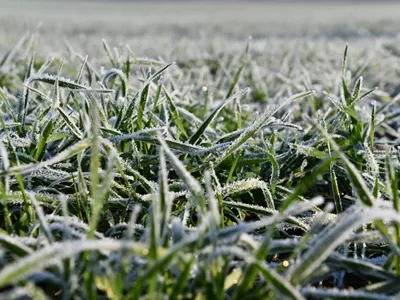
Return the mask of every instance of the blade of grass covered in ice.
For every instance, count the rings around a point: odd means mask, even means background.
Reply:
[[[89,94],[86,94],[91,103],[90,110],[91,121],[90,134],[90,143],[91,147],[90,162],[90,197],[93,201],[90,205],[89,230],[87,236],[89,240],[94,238],[94,233],[97,228],[99,222],[104,199],[100,193],[100,178],[99,174],[100,168],[100,120],[98,112],[98,100],[93,97]],[[95,286],[94,264],[95,256],[85,252],[84,257],[86,271],[83,277],[83,281],[87,288],[88,297],[93,298],[95,294],[94,286]]]
[[[29,89],[28,89],[24,86],[21,98],[21,101],[19,105],[19,113],[18,111],[19,121],[24,125],[27,112],[29,101]],[[25,80],[23,81],[27,82],[29,79],[34,70],[34,68],[33,70],[35,58],[35,54],[32,54],[32,56],[25,75]]]
[[[242,155],[241,151],[238,151],[234,156],[233,162],[230,169],[226,182],[227,184],[232,181],[232,178],[234,174],[236,168],[238,164],[239,159],[243,156]]]
[[[352,208],[340,215],[334,224],[330,224],[318,234],[318,238],[314,238],[311,243],[308,244],[309,250],[305,251],[298,259],[296,263],[289,268],[287,272],[287,276],[293,284],[298,284],[303,283],[305,279],[309,277],[324,260],[340,245],[341,245],[352,232],[357,229],[363,224],[379,219],[389,219],[393,218],[395,220],[400,219],[400,215],[388,210],[383,211],[371,208],[367,208],[355,207],[357,208]]]
[[[140,256],[146,256],[147,251],[147,247],[139,243],[128,241],[104,240],[88,240],[84,241],[79,240],[75,241],[69,241],[58,243],[43,248],[22,258],[14,263],[8,265],[0,271],[0,288],[22,279],[36,271],[43,269],[56,263],[64,259],[75,255],[85,251],[118,251],[125,248],[128,251]]]
[[[338,214],[342,212],[343,210],[340,194],[339,190],[339,186],[337,181],[337,177],[333,165],[330,169],[331,185],[332,192],[334,201],[335,203],[336,213]]]
[[[369,139],[371,150],[372,150],[375,148],[374,145],[375,127],[376,111],[376,105],[374,102],[372,106],[371,117],[369,127]]]
[[[55,241],[53,236],[45,219],[44,213],[41,206],[39,204],[36,200],[34,195],[30,194],[28,194],[29,197],[32,203],[36,213],[36,215],[40,224],[40,226],[43,231],[44,235],[47,239],[49,243],[53,243]]]
[[[274,155],[268,151],[265,152],[271,163],[272,172],[270,180],[270,183],[272,195],[275,195],[276,188],[279,177],[280,171],[280,167]]]
[[[278,293],[277,298],[288,299],[305,299],[296,287],[287,282],[285,278],[281,276],[272,269],[268,267],[265,263],[257,262],[256,265],[258,269],[262,275],[272,286],[274,290]]]
[[[350,107],[355,105],[358,101],[365,98],[376,91],[377,89],[378,91],[378,87],[374,87],[376,88],[371,89],[364,93],[358,96],[357,98],[353,99],[349,106],[350,106]],[[345,111],[348,112],[348,110]]]
[[[273,209],[263,207],[263,206],[256,205],[233,201],[228,201],[224,200],[223,203],[225,206],[237,208],[243,210],[241,211],[246,211],[262,216],[269,216],[278,213],[278,211]],[[305,231],[309,231],[309,226],[301,221],[302,220],[299,220],[294,217],[287,217],[289,218],[285,221],[296,226],[300,228]]]
[[[45,94],[41,91],[33,87],[28,85],[24,85],[24,88],[28,88],[27,89],[36,93],[42,97],[44,99],[49,102],[52,102],[51,97]]]
[[[398,176],[397,173],[393,167],[393,165],[389,155],[387,155],[386,160],[386,174],[387,188],[389,192],[390,198],[391,199],[393,203],[393,207],[396,212],[400,212],[398,211],[400,210],[399,203]],[[395,232],[397,244],[400,248],[400,224],[396,222],[395,227]],[[396,266],[396,272],[399,276],[400,272],[400,258],[396,257],[395,259],[396,263],[395,268]]]
[[[131,71],[131,63],[129,54],[128,53],[126,60],[125,59],[125,64],[124,73],[127,79],[129,79]]]
[[[102,39],[103,48],[105,51],[110,61],[113,68],[117,68],[117,65],[114,58],[112,54],[109,46],[105,39]]]
[[[373,206],[374,198],[367,186],[361,174],[342,151],[340,147],[336,143],[326,131],[326,130],[319,125],[312,121],[311,121],[318,130],[323,136],[344,163],[346,167],[346,171],[358,197],[362,203],[368,206]]]
[[[5,164],[8,168],[0,172],[0,177],[6,177],[1,180],[3,181],[7,181],[8,171],[14,168],[19,168],[20,164],[19,158],[15,151],[16,149],[14,145],[12,140],[11,140],[9,132],[5,126],[4,121],[2,117],[0,117],[0,123],[3,130],[6,136],[6,140],[8,144],[8,148],[10,156],[8,157],[4,155],[3,156],[6,160]],[[31,206],[29,202],[28,203],[28,198],[25,191],[24,182],[21,174],[16,174],[16,179],[18,183],[19,190],[21,191],[23,202],[23,211],[26,215],[26,220],[20,223],[25,223],[25,221],[31,222],[34,221],[34,217],[32,217]],[[10,215],[5,218],[8,219]]]
[[[342,59],[342,75],[343,77],[346,70],[348,55],[348,46],[350,45],[346,44],[344,51],[344,53]]]
[[[13,229],[13,223],[11,219],[11,216],[10,211],[8,205],[8,199],[7,194],[9,193],[10,183],[8,176],[4,176],[0,178],[0,185],[1,197],[4,213],[3,211],[4,221],[4,229],[10,234],[12,233]],[[4,145],[0,141],[0,153],[2,160],[2,165],[3,169],[7,169],[9,167],[10,163],[8,159],[6,150]]]
[[[158,66],[156,67],[165,65],[165,62],[161,60],[162,61],[158,60],[149,58],[144,57],[144,58],[139,57],[135,57],[129,61],[133,64],[144,66],[154,66],[152,67]],[[130,51],[132,54],[131,50]]]
[[[151,211],[149,215],[149,219],[147,227],[149,243],[148,258],[149,256],[149,265],[153,261],[157,261],[159,256],[159,248],[161,244],[162,227],[167,227],[166,222],[169,221],[161,217],[163,212],[161,208],[162,204],[165,213],[167,209],[166,205],[168,194],[168,189],[166,194],[164,194],[164,191],[160,191],[160,196],[154,194],[153,199],[151,206]],[[155,274],[152,276],[148,277],[149,288],[148,289],[148,294],[150,298],[154,298],[156,293],[157,285],[157,275]],[[160,165],[163,164],[165,168],[165,157],[163,152],[163,148],[161,148],[160,152]],[[160,182],[160,187],[166,189],[163,186],[164,182]]]
[[[144,86],[144,87],[141,91],[139,101],[137,113],[137,124],[139,129],[142,129],[142,121],[144,113],[145,108],[149,97],[149,91],[150,83]]]
[[[163,244],[167,242],[168,227],[169,221],[171,215],[172,204],[169,193],[168,178],[168,172],[166,164],[166,161],[163,148],[161,148],[160,153],[160,159],[159,182],[159,189],[158,193],[161,216],[160,224],[161,224],[160,232],[161,240],[161,245],[166,246]]]
[[[49,58],[44,62],[36,73],[36,75],[41,75],[50,67],[54,60],[54,57],[51,57]]]
[[[389,300],[394,298],[387,296],[384,294],[373,293],[351,289],[343,290],[335,289],[319,288],[315,288],[305,288],[301,289],[301,294],[308,298],[315,299],[354,299],[377,300]]]
[[[90,188],[92,201],[91,208],[90,229],[88,233],[88,238],[93,238],[94,232],[97,228],[100,217],[112,180],[112,174],[116,161],[117,151],[111,146],[109,150],[109,156],[107,168],[103,180],[100,185],[99,173],[100,167],[100,148],[101,144],[100,135],[100,123],[98,115],[97,105],[96,99],[89,94],[88,95],[92,101],[91,113],[92,117],[91,147],[90,168]]]
[[[181,119],[178,111],[173,101],[171,96],[165,88],[163,85],[163,90],[166,97],[169,105],[171,109],[171,114],[173,119],[180,131],[184,136],[186,139],[188,135],[187,134]]]
[[[271,117],[278,111],[285,106],[296,100],[303,98],[314,93],[313,91],[305,92],[293,95],[293,96],[282,102],[277,105],[270,108],[261,116],[256,119],[252,125],[237,138],[227,150],[223,153],[213,162],[213,166],[216,167],[228,157],[242,147],[244,143],[252,137],[269,119]]]
[[[127,95],[128,91],[128,87],[127,82],[128,80],[126,76],[121,70],[113,68],[106,73],[103,78],[103,83],[107,88],[107,82],[113,78],[117,76],[118,76],[121,82],[122,96],[124,97]]]
[[[240,97],[245,94],[250,90],[246,88],[237,93],[231,97],[230,97],[225,100],[216,108],[210,114],[204,121],[200,126],[197,131],[192,134],[188,141],[188,143],[193,144],[197,144],[199,140],[206,130],[208,126],[212,123],[221,111],[227,104],[233,100],[238,97]]]
[[[67,159],[84,150],[89,147],[90,144],[88,139],[85,139],[73,145],[67,149],[49,159],[39,163],[33,164],[35,163],[21,165],[12,167],[6,170],[0,171],[0,176],[4,176],[20,174],[24,174],[30,172],[58,163]]]
[[[222,187],[221,191],[220,191],[223,197],[225,197],[240,193],[257,189],[261,189],[264,195],[267,208],[274,209],[275,209],[274,201],[266,183],[266,182],[254,178],[252,179],[248,179],[234,182]]]
[[[131,167],[127,162],[123,160],[119,157],[117,157],[119,165],[121,165],[121,169],[126,171],[134,175],[136,178],[143,186],[147,193],[154,193],[156,188],[155,189],[154,182],[149,181],[146,177],[145,177],[138,171]]]
[[[62,106],[61,99],[60,91],[59,86],[59,80],[64,64],[64,59],[62,59],[60,66],[58,70],[54,84],[54,89],[52,94],[53,102],[52,108],[55,112],[56,111],[58,107]]]
[[[372,262],[363,261],[358,259],[348,258],[340,254],[331,254],[327,259],[326,263],[328,267],[332,268],[332,272],[335,272],[337,270],[345,270],[348,272],[356,272],[361,273],[367,278],[383,280],[398,280],[397,276],[393,273],[389,271],[384,270],[382,267],[378,266]]]
[[[14,109],[10,103],[9,95],[7,92],[7,91],[0,87],[0,99],[5,107],[6,108],[5,112],[7,112],[14,122],[19,122],[18,120],[18,116],[14,114]]]
[[[152,112],[155,112],[159,104],[160,96],[161,98],[161,92],[163,88],[163,83],[162,85],[163,79],[161,75],[158,81],[158,84],[155,95],[153,101]],[[150,114],[149,120],[148,121],[145,127],[150,127],[150,125],[152,122],[153,114]]]
[[[364,150],[365,165],[367,170],[368,170],[368,174],[373,177],[373,178],[378,179],[379,173],[379,167],[378,163],[373,154],[367,142],[365,142],[363,146]]]
[[[297,185],[295,189],[285,198],[280,208],[281,212],[285,211],[293,202],[300,198],[300,196],[318,180],[322,174],[324,174],[330,167],[333,161],[337,160],[337,154],[333,154],[333,155],[326,159],[322,161],[317,165],[313,168],[312,172],[308,173],[304,178],[301,183]],[[280,186],[277,186],[277,190],[286,192],[288,191]],[[320,208],[316,208],[317,210]]]
[[[60,77],[48,74],[40,75],[41,74],[37,74],[31,77],[30,76],[29,82],[39,81],[41,82],[48,83],[54,85],[57,81],[58,79],[58,83],[59,87],[66,88],[74,90],[75,89],[82,90],[86,90],[90,89],[86,86],[81,84],[76,83],[72,80],[62,77]]]
[[[0,232],[0,243],[3,249],[6,249],[12,253],[22,257],[30,254],[34,251],[32,249],[28,247],[22,242],[15,237],[10,236]]]
[[[88,55],[85,55],[85,57],[83,59],[81,66],[75,79],[76,84],[77,83],[80,83],[81,80],[85,69],[87,66],[88,59]]]
[[[80,129],[79,129],[75,123],[77,123],[60,107],[59,106],[58,111],[68,127],[69,127],[72,132],[78,139],[82,139],[83,138],[83,134]]]
[[[152,129],[137,131],[137,133],[131,134],[112,137],[110,139],[111,142],[117,142],[127,140],[132,140],[151,144],[156,145],[160,145],[160,142],[154,134],[161,131],[165,131],[165,128],[154,128]],[[174,140],[170,139],[165,139],[165,141],[171,149],[178,152],[190,154],[213,152],[215,152],[215,147],[204,148],[199,146],[192,145]]]
[[[108,158],[107,167],[103,176],[101,183],[98,188],[96,196],[91,204],[92,208],[92,214],[90,226],[92,230],[92,228],[97,228],[97,224],[98,224],[101,213],[106,213],[105,204],[106,206],[107,197],[110,191],[110,188],[112,184],[114,175],[113,174],[116,162],[117,151],[115,149],[111,148]]]
[[[51,119],[49,119],[47,123],[44,127],[38,144],[35,153],[34,158],[36,161],[40,161],[43,158],[45,150],[46,145],[48,141],[48,139],[51,134],[53,130],[53,120]]]
[[[221,217],[219,209],[219,203],[212,186],[212,182],[211,175],[209,171],[206,171],[204,175],[205,184],[206,188],[206,196],[208,201],[208,205],[211,223],[214,225],[212,229],[212,230],[216,230],[216,229],[219,225],[221,221]]]
[[[173,64],[174,63],[170,63],[161,68],[153,74],[150,75],[143,84],[143,88],[141,90],[140,96],[140,100],[138,106],[138,118],[137,123],[140,130],[141,128],[143,115],[147,101],[150,83],[163,73],[167,68]]]
[[[194,177],[188,172],[183,164],[175,155],[171,150],[167,143],[159,135],[159,141],[165,152],[165,153],[169,159],[169,161],[177,173],[179,177],[183,180],[188,189],[196,201],[199,207],[200,213],[204,215],[206,212],[205,199],[203,191],[200,185]]]
[[[400,291],[400,285],[398,280],[387,280],[389,281],[385,281],[372,284],[368,285],[364,290],[367,292],[372,293],[380,293],[386,295],[395,295],[399,293]]]
[[[330,167],[331,188],[331,190],[333,197],[336,211],[337,215],[343,211],[343,207],[340,195],[339,187],[335,170],[333,162]],[[326,123],[324,118],[320,118],[321,126],[326,129]],[[331,156],[332,156],[331,148],[329,143],[327,143],[327,149],[330,157]]]
[[[134,140],[138,138],[143,137],[145,140],[145,137],[157,137],[157,133],[161,133],[165,132],[166,128],[164,127],[155,127],[151,128],[148,128],[141,130],[134,132],[136,133],[128,134],[121,134],[123,135],[114,136],[109,138],[110,142],[114,143],[127,140]]]
[[[316,158],[320,159],[324,159],[327,157],[326,153],[315,148],[310,146],[304,145],[299,144],[289,143],[289,145],[297,150],[297,152],[303,154],[307,156]]]
[[[359,97],[363,82],[363,78],[361,75],[357,80],[354,87],[352,94],[352,99],[357,99]]]
[[[177,109],[180,114],[181,118],[189,122],[199,128],[204,121],[201,120],[197,117],[191,112],[184,108],[178,106]],[[204,134],[208,134],[207,135],[215,138],[215,137],[219,136],[217,132],[213,128],[208,126],[205,130]]]

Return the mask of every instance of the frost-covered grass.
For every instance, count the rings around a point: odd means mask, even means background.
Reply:
[[[154,55],[139,56],[131,47],[99,41],[82,46],[96,54],[81,52],[70,34],[66,36],[71,42],[65,51],[46,53],[42,44],[52,33],[45,31],[44,36],[26,34],[15,46],[4,47],[5,37],[0,40],[0,189],[0,297],[7,299],[27,298],[94,299],[386,299],[400,297],[399,130],[399,86],[400,48],[392,37],[357,34],[348,48],[344,39],[311,38],[277,37],[244,41],[235,37],[188,38],[177,47],[175,36],[155,41]],[[151,35],[136,38],[150,44]],[[146,46],[138,45],[139,53],[146,52]]]

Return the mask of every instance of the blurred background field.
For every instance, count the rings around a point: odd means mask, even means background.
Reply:
[[[100,64],[107,63],[102,43],[102,38],[123,55],[127,51],[125,46],[129,45],[133,53],[138,56],[159,59],[168,62],[184,63],[193,70],[198,67],[198,59],[219,59],[230,55],[235,56],[242,51],[249,36],[253,37],[252,45],[253,59],[259,66],[273,72],[280,72],[296,81],[293,74],[289,75],[282,64],[290,60],[298,60],[309,72],[312,79],[320,80],[321,67],[333,65],[334,70],[340,71],[340,59],[345,44],[349,42],[351,54],[348,67],[362,71],[367,65],[371,72],[363,75],[370,87],[375,85],[382,89],[390,88],[392,94],[398,91],[397,85],[392,84],[399,65],[397,58],[400,35],[400,20],[398,16],[400,5],[397,1],[215,1],[113,1],[88,0],[84,1],[12,0],[0,0],[0,54],[6,52],[25,34],[35,34],[35,50],[39,56],[60,56],[74,60],[74,52],[84,55],[88,54],[90,62]],[[338,74],[328,70],[324,70],[324,74]],[[327,80],[324,84],[329,82],[334,85],[337,81]]]
[[[203,50],[215,41],[219,42],[228,41],[232,48],[223,51],[234,50],[237,39],[243,42],[250,34],[256,39],[289,39],[300,38],[325,39],[340,38],[351,40],[368,37],[385,37],[391,39],[395,39],[400,28],[398,13],[400,9],[400,3],[379,1],[356,2],[340,1],[311,2],[297,1],[290,2],[266,1],[151,1],[144,2],[128,1],[54,1],[0,0],[0,49],[4,51],[8,43],[15,41],[26,32],[38,31],[43,42],[36,43],[44,50],[60,50],[66,39],[75,47],[88,51],[95,51],[100,45],[99,41],[104,37],[111,44],[130,44],[138,53],[150,55],[167,55],[169,50],[194,41],[196,45],[194,48]],[[162,52],[156,49],[163,47]]]

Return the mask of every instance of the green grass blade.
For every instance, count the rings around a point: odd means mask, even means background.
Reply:
[[[264,278],[270,283],[277,294],[279,295],[278,298],[287,299],[305,299],[301,294],[296,287],[287,282],[285,278],[282,277],[272,269],[260,262],[256,264],[258,269]]]
[[[6,249],[12,253],[22,257],[31,254],[33,251],[23,243],[14,237],[0,233],[0,243],[4,249]]]
[[[171,114],[174,121],[180,131],[184,136],[186,138],[188,136],[185,129],[184,128],[183,123],[179,115],[179,113],[171,97],[164,87],[163,86],[163,90],[165,94],[169,105],[171,110]]]
[[[344,76],[346,69],[347,64],[348,52],[348,44],[346,44],[342,60],[342,76]]]
[[[182,179],[192,196],[197,200],[201,214],[205,214],[206,212],[205,197],[202,189],[200,185],[194,177],[188,172],[183,164],[175,155],[171,150],[166,142],[160,137],[159,138],[160,144],[164,150],[166,155],[169,159],[172,166],[175,170],[180,178]]]
[[[58,163],[67,159],[88,148],[90,144],[88,140],[84,139],[68,148],[57,155],[45,161],[38,163],[34,163],[21,165],[12,167],[6,170],[0,171],[0,176],[14,175],[18,174],[22,174],[30,172]]]
[[[40,161],[43,158],[46,145],[48,141],[49,136],[52,134],[53,128],[53,122],[50,118],[47,123],[42,133],[35,153],[34,158],[36,161]]]
[[[242,147],[244,143],[252,137],[269,119],[271,117],[278,111],[285,106],[294,101],[308,96],[314,93],[313,91],[309,91],[297,94],[296,94],[284,101],[268,110],[261,116],[255,120],[252,126],[251,126],[237,138],[227,150],[219,156],[213,164],[215,168],[228,157]]]
[[[83,138],[83,134],[80,129],[76,126],[75,121],[60,107],[59,106],[58,111],[68,127],[69,127],[72,132],[78,139],[82,139]]]
[[[199,140],[206,130],[208,126],[212,123],[224,107],[230,102],[236,98],[241,96],[248,92],[249,90],[250,89],[245,89],[227,99],[223,102],[209,115],[196,132],[192,134],[188,141],[191,144],[197,144]]]
[[[125,249],[141,256],[145,253],[146,248],[141,244],[133,242],[120,242],[113,240],[105,240],[79,241],[69,241],[60,243],[56,243],[50,246],[41,249],[31,254],[26,256],[14,263],[8,265],[0,271],[0,288],[22,279],[28,275],[34,272],[42,269],[64,259],[80,253],[84,251],[97,251],[101,250],[106,251],[118,251],[122,249]]]

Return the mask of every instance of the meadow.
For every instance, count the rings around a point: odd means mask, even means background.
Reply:
[[[222,3],[62,1],[0,1],[0,299],[395,299],[400,297],[400,206],[399,202],[400,44],[398,13],[400,5],[395,3],[341,4],[236,2]]]

